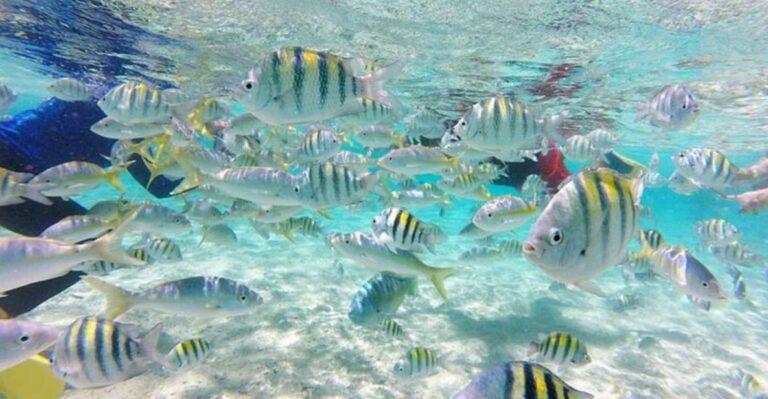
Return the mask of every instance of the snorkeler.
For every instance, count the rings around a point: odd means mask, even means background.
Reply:
[[[68,102],[53,98],[41,103],[37,108],[20,113],[8,121],[0,122],[0,167],[18,172],[38,173],[52,166],[72,160],[85,161],[103,165],[108,162],[100,154],[109,154],[114,141],[92,133],[89,127],[105,116],[94,101]],[[87,209],[73,201],[66,201],[59,198],[52,198],[53,204],[48,206],[32,201],[27,201],[20,204],[0,207],[0,226],[19,234],[27,236],[36,236],[49,226],[68,216],[86,213]],[[83,272],[71,272],[63,276],[18,288],[6,293],[6,297],[0,298],[0,319],[14,317],[29,311],[79,281]],[[153,181],[148,190],[157,197],[167,197],[176,184],[169,180],[161,177]],[[135,179],[145,187],[149,177],[149,172],[142,162],[135,162],[127,168]],[[132,160],[139,161],[138,155]]]

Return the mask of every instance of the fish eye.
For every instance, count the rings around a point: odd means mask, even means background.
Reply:
[[[27,335],[23,335],[18,338],[19,343],[25,343],[29,341],[30,337]]]
[[[246,83],[245,81],[244,87],[246,90],[250,90],[254,87],[253,86],[252,82],[248,81]]]
[[[704,281],[701,283],[703,287],[707,288],[709,286],[708,282]]]
[[[245,295],[241,295],[243,296],[239,296],[241,297],[239,298],[241,302],[246,302],[247,298]]]
[[[687,107],[687,105],[686,104],[682,104],[682,109],[686,109]]]
[[[492,218],[492,213],[488,213],[487,216],[488,218]]]
[[[562,242],[563,236],[562,232],[558,229],[556,228],[552,228],[549,233],[549,241],[551,245],[558,245]]]
[[[182,221],[183,220],[179,217],[175,217],[177,218],[174,218],[174,222],[177,223],[181,223]]]
[[[391,161],[393,160],[393,157],[388,157],[388,160]]]
[[[345,240],[345,244],[350,244],[350,241],[349,240]]]
[[[294,191],[295,193],[299,193],[299,188],[297,185],[295,188],[294,186]]]

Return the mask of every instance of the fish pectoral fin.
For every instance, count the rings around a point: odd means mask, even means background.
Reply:
[[[575,286],[592,294],[603,298],[607,298],[609,296],[593,281],[581,281],[573,284]]]

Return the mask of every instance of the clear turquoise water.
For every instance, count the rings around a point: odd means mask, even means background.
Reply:
[[[75,10],[54,2],[31,5],[13,2],[1,5],[0,78],[19,93],[19,99],[6,113],[14,114],[33,107],[48,96],[44,88],[51,78],[70,75],[96,80],[108,70],[116,78],[142,78],[180,87],[194,95],[228,95],[259,55],[285,44],[345,51],[384,63],[399,59],[409,60],[402,77],[391,86],[406,110],[425,103],[455,117],[464,106],[496,93],[513,94],[552,112],[569,111],[572,128],[583,133],[600,126],[617,131],[622,136],[618,151],[644,163],[657,150],[665,177],[672,173],[671,154],[694,145],[720,147],[736,165],[749,166],[768,151],[768,40],[768,17],[764,4],[745,2],[566,2],[510,3],[389,1],[385,7],[371,1],[305,2],[147,1],[84,3],[81,13],[102,9],[135,29],[174,40],[170,43],[122,30],[110,40],[96,35],[101,13],[73,32],[44,17]],[[280,238],[264,241],[244,221],[233,225],[241,241],[236,248],[199,247],[200,228],[172,238],[183,248],[184,263],[113,272],[108,280],[135,291],[162,281],[205,273],[242,280],[265,296],[265,305],[253,315],[232,320],[196,322],[188,318],[145,311],[130,312],[124,320],[148,327],[162,321],[169,336],[184,338],[203,336],[213,343],[213,357],[189,372],[172,374],[155,369],[139,377],[104,389],[66,392],[66,398],[138,397],[157,398],[348,397],[449,397],[464,387],[477,372],[503,361],[527,359],[528,342],[555,329],[573,332],[588,344],[593,363],[579,368],[544,363],[570,384],[602,398],[740,398],[735,369],[747,370],[768,384],[768,350],[765,345],[768,284],[765,269],[742,269],[757,312],[734,299],[707,312],[694,307],[664,280],[631,287],[641,298],[640,308],[617,314],[607,301],[578,291],[549,291],[550,281],[538,268],[522,259],[493,263],[461,264],[457,255],[475,245],[457,235],[479,203],[457,200],[444,218],[434,208],[415,212],[420,218],[437,223],[450,235],[437,254],[423,257],[428,265],[461,267],[462,271],[447,281],[449,301],[441,302],[430,285],[422,280],[419,297],[408,299],[397,317],[409,338],[395,341],[351,324],[346,315],[352,293],[372,274],[347,260],[341,276],[323,239],[302,238],[294,245]],[[643,228],[658,228],[668,241],[691,247],[730,292],[730,279],[724,266],[698,247],[691,226],[701,219],[725,218],[743,230],[743,241],[758,253],[767,254],[766,215],[739,215],[737,206],[707,191],[684,197],[664,188],[647,189],[642,202],[654,215],[641,221]],[[660,86],[678,82],[687,83],[702,101],[703,115],[683,132],[663,133],[635,120],[637,105],[649,99]],[[103,302],[99,295],[80,283],[38,308],[28,317],[63,328],[79,316],[99,313]],[[390,370],[404,351],[415,344],[433,348],[442,356],[439,374],[410,382],[396,379]],[[331,220],[322,220],[327,232],[367,230],[377,206],[356,211],[333,210]],[[570,76],[557,83],[558,89],[576,88],[572,96],[543,97],[529,89],[548,79],[551,68],[564,63],[576,65]],[[612,295],[628,291],[617,267],[598,277],[598,283]],[[112,188],[102,187],[75,199],[85,205],[119,196]],[[127,175],[128,200],[153,199]],[[34,33],[47,36],[57,44],[53,62],[40,53],[46,48]],[[509,187],[493,187],[494,194],[514,192]],[[568,162],[569,169],[575,172],[586,164]],[[179,209],[179,200],[157,201]],[[525,239],[527,227],[512,236]]]

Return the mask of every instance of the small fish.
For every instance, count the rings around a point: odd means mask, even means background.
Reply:
[[[237,136],[252,136],[254,129],[258,128],[261,124],[260,119],[249,113],[244,113],[230,120],[228,124],[224,129],[225,133]]]
[[[530,203],[537,204],[540,197],[541,199],[548,190],[548,184],[537,174],[532,174],[527,176],[521,187],[520,194],[524,200]]]
[[[108,219],[96,216],[88,215],[73,215],[63,218],[58,222],[50,226],[40,233],[39,237],[58,240],[75,243],[95,238],[100,236],[116,227],[120,221],[119,219]]]
[[[587,136],[583,135],[575,135],[570,137],[566,140],[565,144],[560,146],[560,151],[570,160],[582,162],[594,160],[599,155],[599,150],[595,147]]]
[[[54,374],[71,386],[80,389],[97,387],[109,385],[132,378],[145,372],[151,363],[158,363],[165,366],[166,362],[164,355],[157,348],[161,333],[162,325],[158,324],[141,337],[138,333],[138,326],[115,322],[95,317],[84,317],[76,320],[60,335],[55,345],[51,361],[51,367]]]
[[[678,172],[676,171],[667,179],[667,185],[669,189],[676,193],[687,196],[701,190],[700,186]]]
[[[653,249],[657,249],[660,247],[665,245],[665,242],[661,234],[658,230],[652,229],[648,229],[638,233],[639,239],[641,244],[647,243],[648,246]]]
[[[433,224],[421,221],[405,209],[392,207],[384,210],[374,217],[372,221],[372,230],[377,241],[389,247],[393,252],[399,249],[417,252],[425,248],[433,254],[436,254],[435,244],[445,240],[446,236],[439,227]]]
[[[634,294],[629,293],[625,293],[620,295],[613,300],[613,305],[612,307],[614,311],[621,312],[631,309],[636,308],[639,304],[639,298]]]
[[[0,372],[12,367],[45,350],[54,344],[58,338],[59,332],[57,329],[39,323],[17,319],[11,319],[9,320],[0,320]]]
[[[360,174],[352,169],[326,162],[327,163],[312,165],[306,170],[300,178],[300,191],[301,205],[315,210],[328,209],[362,202],[367,198],[369,193],[377,189],[380,182],[380,175],[376,173],[366,173]]]
[[[184,207],[181,213],[183,213],[185,217],[202,224],[215,224],[222,221],[228,216],[226,212],[223,212],[216,207],[217,203],[216,201],[209,199],[205,199],[189,201],[184,198]]]
[[[365,74],[363,60],[346,58],[332,53],[299,47],[286,47],[273,52],[260,59],[249,72],[247,78],[242,82],[237,98],[251,113],[261,120],[271,125],[281,125],[320,121],[364,112],[366,107],[375,104],[392,105],[389,95],[383,88],[383,83],[395,77],[402,67],[402,63],[396,63],[384,68],[375,70],[369,74]]]
[[[135,219],[132,223],[131,229],[142,232],[157,235],[168,235],[184,233],[190,230],[192,225],[186,217],[175,210],[149,202],[146,202],[141,204]]]
[[[436,268],[425,264],[410,252],[399,250],[394,252],[384,245],[378,242],[373,235],[358,232],[354,233],[335,233],[328,236],[328,241],[337,254],[355,261],[370,269],[380,271],[387,271],[409,277],[421,275],[430,280],[443,299],[447,299],[447,292],[444,285],[445,278],[455,273],[458,269],[450,268]]]
[[[690,89],[685,86],[676,84],[663,87],[653,98],[650,102],[642,106],[637,120],[648,118],[652,125],[666,130],[679,130],[684,128],[691,124],[697,117],[700,111],[700,107],[693,94]]]
[[[143,244],[139,244],[131,247],[127,250],[128,255],[145,263],[146,264],[153,264],[155,261],[155,259],[151,257],[145,248]]]
[[[382,149],[389,148],[393,146],[400,147],[403,139],[401,135],[395,133],[393,129],[385,126],[377,125],[369,125],[356,130],[354,134],[355,139],[363,146],[369,149]]]
[[[225,224],[218,224],[210,226],[203,226],[203,231],[200,245],[206,242],[222,246],[227,246],[236,244],[238,241],[237,237],[234,231]]]
[[[317,126],[313,126],[306,134],[302,141],[298,158],[299,162],[325,162],[341,149],[342,141],[346,140],[345,137],[328,128]]]
[[[171,369],[177,371],[183,369],[190,368],[200,364],[205,360],[210,353],[210,344],[206,339],[199,338],[182,341],[178,343],[170,350],[166,356],[166,364],[170,365]]]
[[[399,377],[408,378],[413,378],[426,377],[437,373],[438,358],[435,352],[427,348],[421,347],[417,347],[407,351],[403,357],[395,364],[394,369],[395,374]]]
[[[706,148],[690,148],[671,157],[678,173],[687,178],[700,187],[708,188],[722,194],[728,188],[732,187],[733,182],[739,169],[734,165],[718,150]]]
[[[219,172],[210,174],[201,172],[196,173],[186,179],[174,190],[173,194],[183,193],[204,184],[208,184],[220,191],[232,197],[247,200],[265,206],[271,205],[290,206],[301,205],[301,180],[281,170],[267,167],[236,167],[220,170]]]
[[[405,117],[404,121],[407,125],[406,134],[413,137],[423,137],[435,139],[442,137],[447,128],[444,117],[432,109],[423,106],[418,108],[416,112]]]
[[[380,272],[369,279],[356,291],[352,298],[348,315],[349,319],[356,324],[368,327],[375,327],[394,314],[408,295],[416,295],[418,286],[417,280],[411,277],[407,278],[386,272]]]
[[[455,157],[453,158],[447,156],[436,147],[412,146],[406,148],[394,149],[383,156],[377,161],[377,165],[382,168],[390,171],[408,176],[414,176],[420,174],[438,173],[446,169],[455,169],[459,167],[460,158]]]
[[[46,205],[51,205],[53,202],[41,193],[42,190],[53,188],[54,184],[50,183],[28,183],[34,176],[30,174],[14,172],[0,167],[0,206],[13,205],[23,203],[27,199]]]
[[[173,240],[163,237],[153,237],[144,244],[144,247],[147,253],[151,258],[167,262],[180,262],[182,259],[182,255],[180,247]]]
[[[107,117],[106,117],[93,124],[90,128],[91,131],[100,136],[117,140],[130,140],[150,138],[161,135],[166,133],[169,127],[168,123],[160,122],[129,124],[124,124]]]
[[[51,279],[65,274],[83,262],[102,260],[136,266],[141,266],[145,263],[127,255],[121,246],[122,236],[129,232],[129,228],[136,216],[135,212],[123,220],[113,231],[96,240],[80,244],[73,244],[61,241],[43,238],[19,237],[8,237],[0,238],[0,293],[34,283]]]
[[[364,173],[369,171],[369,168],[375,166],[376,161],[363,155],[353,152],[342,150],[336,153],[330,158],[330,162],[336,165],[343,166],[353,169],[359,173]]]
[[[13,92],[7,85],[0,83],[0,111],[3,111],[7,109],[16,101],[17,97],[16,93]]]
[[[310,217],[304,216],[296,218],[292,217],[286,220],[279,222],[274,225],[274,231],[279,234],[285,236],[288,240],[293,242],[293,236],[298,233],[302,235],[315,237],[323,233],[323,230],[319,223]]]
[[[128,311],[134,308],[145,308],[167,313],[206,318],[227,317],[247,314],[263,302],[262,297],[243,284],[221,277],[196,276],[161,284],[142,293],[132,293],[91,276],[84,276],[83,280],[104,295],[107,301],[104,316],[108,319],[114,319]]]
[[[487,247],[474,247],[469,250],[465,251],[460,254],[458,259],[461,261],[496,261],[502,259],[504,255],[499,249]]]
[[[628,179],[608,169],[601,168],[594,170],[588,170],[574,176],[556,193],[530,229],[529,239],[523,245],[523,254],[554,279],[581,288],[601,296],[606,296],[591,280],[609,268],[621,262],[626,257],[628,246],[638,227],[640,198],[642,194],[642,181]]]
[[[422,208],[427,208],[436,205],[443,209],[451,204],[450,199],[444,194],[435,190],[425,189],[410,189],[412,190],[396,191],[391,192],[391,199],[392,204],[398,207],[417,209]]]
[[[126,191],[119,178],[119,174],[126,170],[122,167],[112,167],[105,169],[98,165],[89,162],[71,161],[47,169],[33,177],[28,183],[31,184],[43,184],[52,186],[41,191],[45,196],[53,196],[68,197],[95,188],[104,180],[120,192]]]
[[[47,87],[47,88],[55,97],[65,101],[75,102],[76,101],[89,101],[93,96],[93,90],[85,84],[74,78],[65,77],[56,80]]]
[[[277,223],[285,221],[303,212],[305,209],[300,206],[267,206],[269,207],[258,208],[253,212],[249,212],[248,216],[252,217],[254,221],[261,223]]]
[[[704,245],[716,245],[727,244],[737,240],[742,236],[738,228],[732,224],[722,219],[709,219],[696,223],[693,228],[694,232],[701,240]]]
[[[388,336],[397,338],[403,336],[404,334],[402,327],[395,321],[391,319],[386,319],[382,322],[381,327],[382,331]]]
[[[765,266],[765,258],[751,251],[746,245],[734,241],[727,244],[721,245],[714,245],[709,247],[710,252],[723,263],[730,265],[737,265],[745,267],[760,267]]]
[[[733,293],[736,298],[740,300],[747,300],[747,289],[745,281],[742,273],[738,269],[734,268],[729,268],[728,272],[732,278],[733,288]]]
[[[174,107],[165,98],[162,91],[146,83],[129,81],[114,87],[96,103],[107,116],[116,121],[125,124],[168,122],[173,115]]]
[[[530,151],[536,151],[544,148],[545,138],[545,132],[554,131],[556,120],[543,118],[534,114],[534,111],[521,101],[500,96],[495,96],[475,104],[452,128],[452,134],[461,138],[469,147],[489,153],[502,160],[508,161],[519,160],[523,152]]]
[[[695,298],[711,301],[724,301],[726,298],[716,277],[697,259],[687,250],[681,247],[663,246],[657,249],[653,249],[646,245],[635,256],[639,258],[646,258],[652,266],[655,273],[665,278],[687,294]]]
[[[592,399],[593,395],[576,389],[570,386],[548,369],[536,363],[521,361],[503,363],[486,370],[475,376],[470,384],[460,392],[453,396],[453,399],[483,399],[498,398],[521,399],[542,399],[557,398],[580,399]]]
[[[472,223],[478,227],[488,232],[497,233],[511,231],[525,224],[536,214],[537,208],[523,200],[512,195],[507,195],[492,199],[479,208],[475,213],[472,219]]]
[[[764,399],[764,395],[768,393],[768,389],[756,378],[753,375],[742,370],[737,370],[736,376],[739,381],[739,393],[747,398]]]
[[[501,242],[498,246],[499,251],[505,256],[514,257],[521,257],[523,253],[522,251],[523,243],[517,240],[513,239],[508,239],[510,240],[505,240]]]
[[[540,342],[531,342],[531,353],[538,353],[539,360],[550,360],[561,363],[568,363],[579,365],[589,363],[591,359],[587,352],[586,346],[576,337],[569,333],[564,333],[559,332],[551,333],[546,336],[540,337]]]
[[[617,134],[613,132],[603,129],[598,128],[589,132],[586,136],[593,148],[597,150],[610,150],[617,146],[619,142],[619,139]]]

